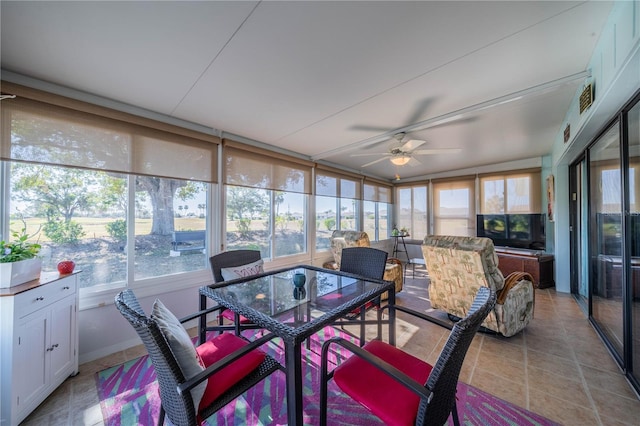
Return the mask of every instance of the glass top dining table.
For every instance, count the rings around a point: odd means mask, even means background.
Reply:
[[[395,286],[393,282],[366,278],[355,275],[308,265],[301,265],[295,267],[271,271],[261,274],[200,287],[200,308],[205,310],[208,298],[248,319],[257,326],[271,332],[283,340],[284,345],[288,424],[303,425],[302,343],[313,334],[361,306],[388,291],[388,319],[377,319],[389,325],[389,343],[395,345]],[[204,341],[206,324],[200,323],[200,341]],[[239,323],[236,315],[236,330],[239,331]],[[299,277],[294,279],[296,274],[301,274],[305,278]]]

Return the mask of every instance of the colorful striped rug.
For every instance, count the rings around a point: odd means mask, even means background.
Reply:
[[[160,404],[154,370],[148,357],[144,356],[98,372],[96,378],[104,421],[106,426],[156,425]],[[206,421],[207,425],[282,425],[287,424],[285,386],[285,375],[278,370],[268,378],[226,406]],[[550,420],[500,399],[464,383],[458,384],[457,401],[461,423],[468,426],[509,425],[557,425]],[[304,422],[309,425],[317,425],[319,416],[319,343],[341,332],[329,327],[312,338],[311,351],[307,351],[307,362],[303,363],[304,373]],[[376,425],[382,422],[338,390],[331,380],[329,384],[329,424],[352,425]],[[268,351],[277,358],[283,357],[280,341],[275,338],[269,345]],[[337,353],[332,361],[344,355]]]

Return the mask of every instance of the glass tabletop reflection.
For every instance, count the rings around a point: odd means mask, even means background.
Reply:
[[[332,271],[322,270],[310,267],[298,267],[232,281],[226,285],[211,287],[211,295],[222,302],[227,301],[233,307],[242,306],[294,328],[319,318],[342,305],[349,305],[357,299],[370,292],[378,290],[384,285],[384,281],[365,280]]]

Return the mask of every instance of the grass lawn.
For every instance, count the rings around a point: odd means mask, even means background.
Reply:
[[[118,219],[112,218],[90,217],[74,217],[73,220],[81,225],[85,235],[83,238],[109,238],[106,225]],[[28,235],[38,234],[28,240],[31,241],[48,242],[51,240],[42,232],[37,233],[46,222],[46,218],[38,218],[34,217],[25,219]],[[197,218],[190,217],[186,218],[174,218],[174,224],[175,230],[201,230],[206,228],[204,218]],[[152,218],[147,219],[136,219],[136,235],[147,235],[151,232]],[[12,220],[10,223],[10,230],[19,232],[23,226],[21,220]]]

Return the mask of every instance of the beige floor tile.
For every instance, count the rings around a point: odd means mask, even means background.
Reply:
[[[527,349],[542,351],[563,358],[572,360],[574,359],[573,348],[566,341],[560,340],[556,337],[552,338],[548,336],[527,335]]]
[[[614,419],[631,424],[639,425],[640,416],[640,405],[637,399],[626,398],[606,391],[600,391],[592,394],[598,412],[604,417]]]
[[[582,366],[582,372],[584,376],[591,393],[595,393],[603,390],[627,398],[632,399],[636,398],[635,394],[630,386],[624,377],[622,373],[606,371],[587,366]]]
[[[544,351],[537,351],[530,349],[527,352],[527,365],[533,367],[550,372],[557,375],[576,380],[579,378],[580,371],[577,364],[572,360],[543,352]]]
[[[551,372],[533,367],[527,367],[528,377],[528,384],[530,389],[546,389],[549,394],[559,399],[570,402],[585,407],[591,404],[587,390],[580,378],[572,379],[555,374]]]
[[[505,400],[521,407],[527,408],[527,391],[526,387],[522,382],[518,382],[507,379],[498,372],[483,369],[482,366],[476,366],[470,384],[482,390]]]
[[[586,406],[578,405],[568,401],[559,399],[547,392],[542,390],[535,390],[532,388],[529,395],[529,409],[534,412],[537,413],[566,426],[580,426],[597,425],[601,424],[597,416],[591,408],[590,405]]]

